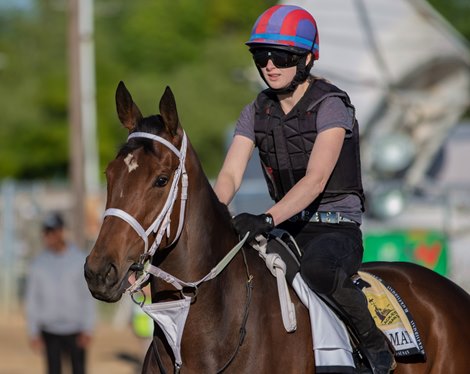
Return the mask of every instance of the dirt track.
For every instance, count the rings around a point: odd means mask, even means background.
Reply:
[[[128,328],[113,328],[110,323],[101,322],[97,327],[92,345],[89,352],[88,361],[88,374],[101,374],[105,373],[120,374],[136,374],[140,366],[137,362],[141,351],[141,343]],[[18,312],[15,316],[5,316],[0,314],[0,374],[41,374],[45,372],[42,356],[33,352],[28,345],[24,317]]]

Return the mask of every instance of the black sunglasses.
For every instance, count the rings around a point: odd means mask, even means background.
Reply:
[[[251,52],[253,56],[253,60],[258,67],[262,68],[266,67],[269,60],[278,68],[286,68],[296,66],[300,60],[304,56],[281,50],[267,49],[252,49]]]

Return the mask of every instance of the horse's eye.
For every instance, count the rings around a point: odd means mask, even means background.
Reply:
[[[154,184],[155,186],[159,187],[163,187],[167,184],[169,179],[168,176],[164,175],[159,175],[161,176],[158,176]]]

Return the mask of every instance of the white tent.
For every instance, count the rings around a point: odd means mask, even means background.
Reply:
[[[388,181],[394,181],[406,189],[422,188],[426,181],[425,174],[451,129],[458,121],[470,102],[470,56],[468,46],[460,36],[427,2],[420,0],[295,0],[281,3],[298,5],[308,10],[316,18],[320,39],[320,58],[312,71],[316,75],[324,77],[348,92],[356,108],[362,136],[363,167],[367,186],[373,187]]]
[[[374,192],[377,192],[377,198],[384,202],[389,191],[392,200],[398,201],[395,194],[418,189],[425,190],[429,184],[426,175],[450,130],[458,121],[470,104],[470,55],[467,42],[424,0],[298,0],[280,2],[300,6],[308,10],[316,19],[320,38],[320,57],[312,71],[315,75],[325,77],[347,92],[356,108],[361,130],[362,163],[366,188],[369,192],[369,200],[374,200]]]

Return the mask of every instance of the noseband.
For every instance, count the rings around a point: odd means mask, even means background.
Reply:
[[[175,154],[179,160],[179,164],[175,172],[172,184],[166,201],[161,211],[150,226],[145,230],[143,227],[133,216],[121,209],[115,208],[109,208],[105,210],[103,218],[107,216],[115,216],[120,218],[129,224],[134,229],[144,242],[144,251],[141,257],[139,265],[143,267],[143,263],[154,255],[155,251],[159,248],[165,232],[169,239],[171,232],[171,215],[178,193],[178,185],[181,177],[181,193],[180,198],[181,200],[178,226],[174,239],[168,246],[174,244],[179,237],[183,228],[188,186],[188,178],[185,165],[187,146],[187,137],[184,131],[180,151],[175,146],[165,139],[159,136],[153,134],[142,132],[136,132],[128,135],[128,141],[133,138],[146,138],[160,143],[165,146]],[[154,232],[156,235],[153,244],[149,247],[149,238]]]

